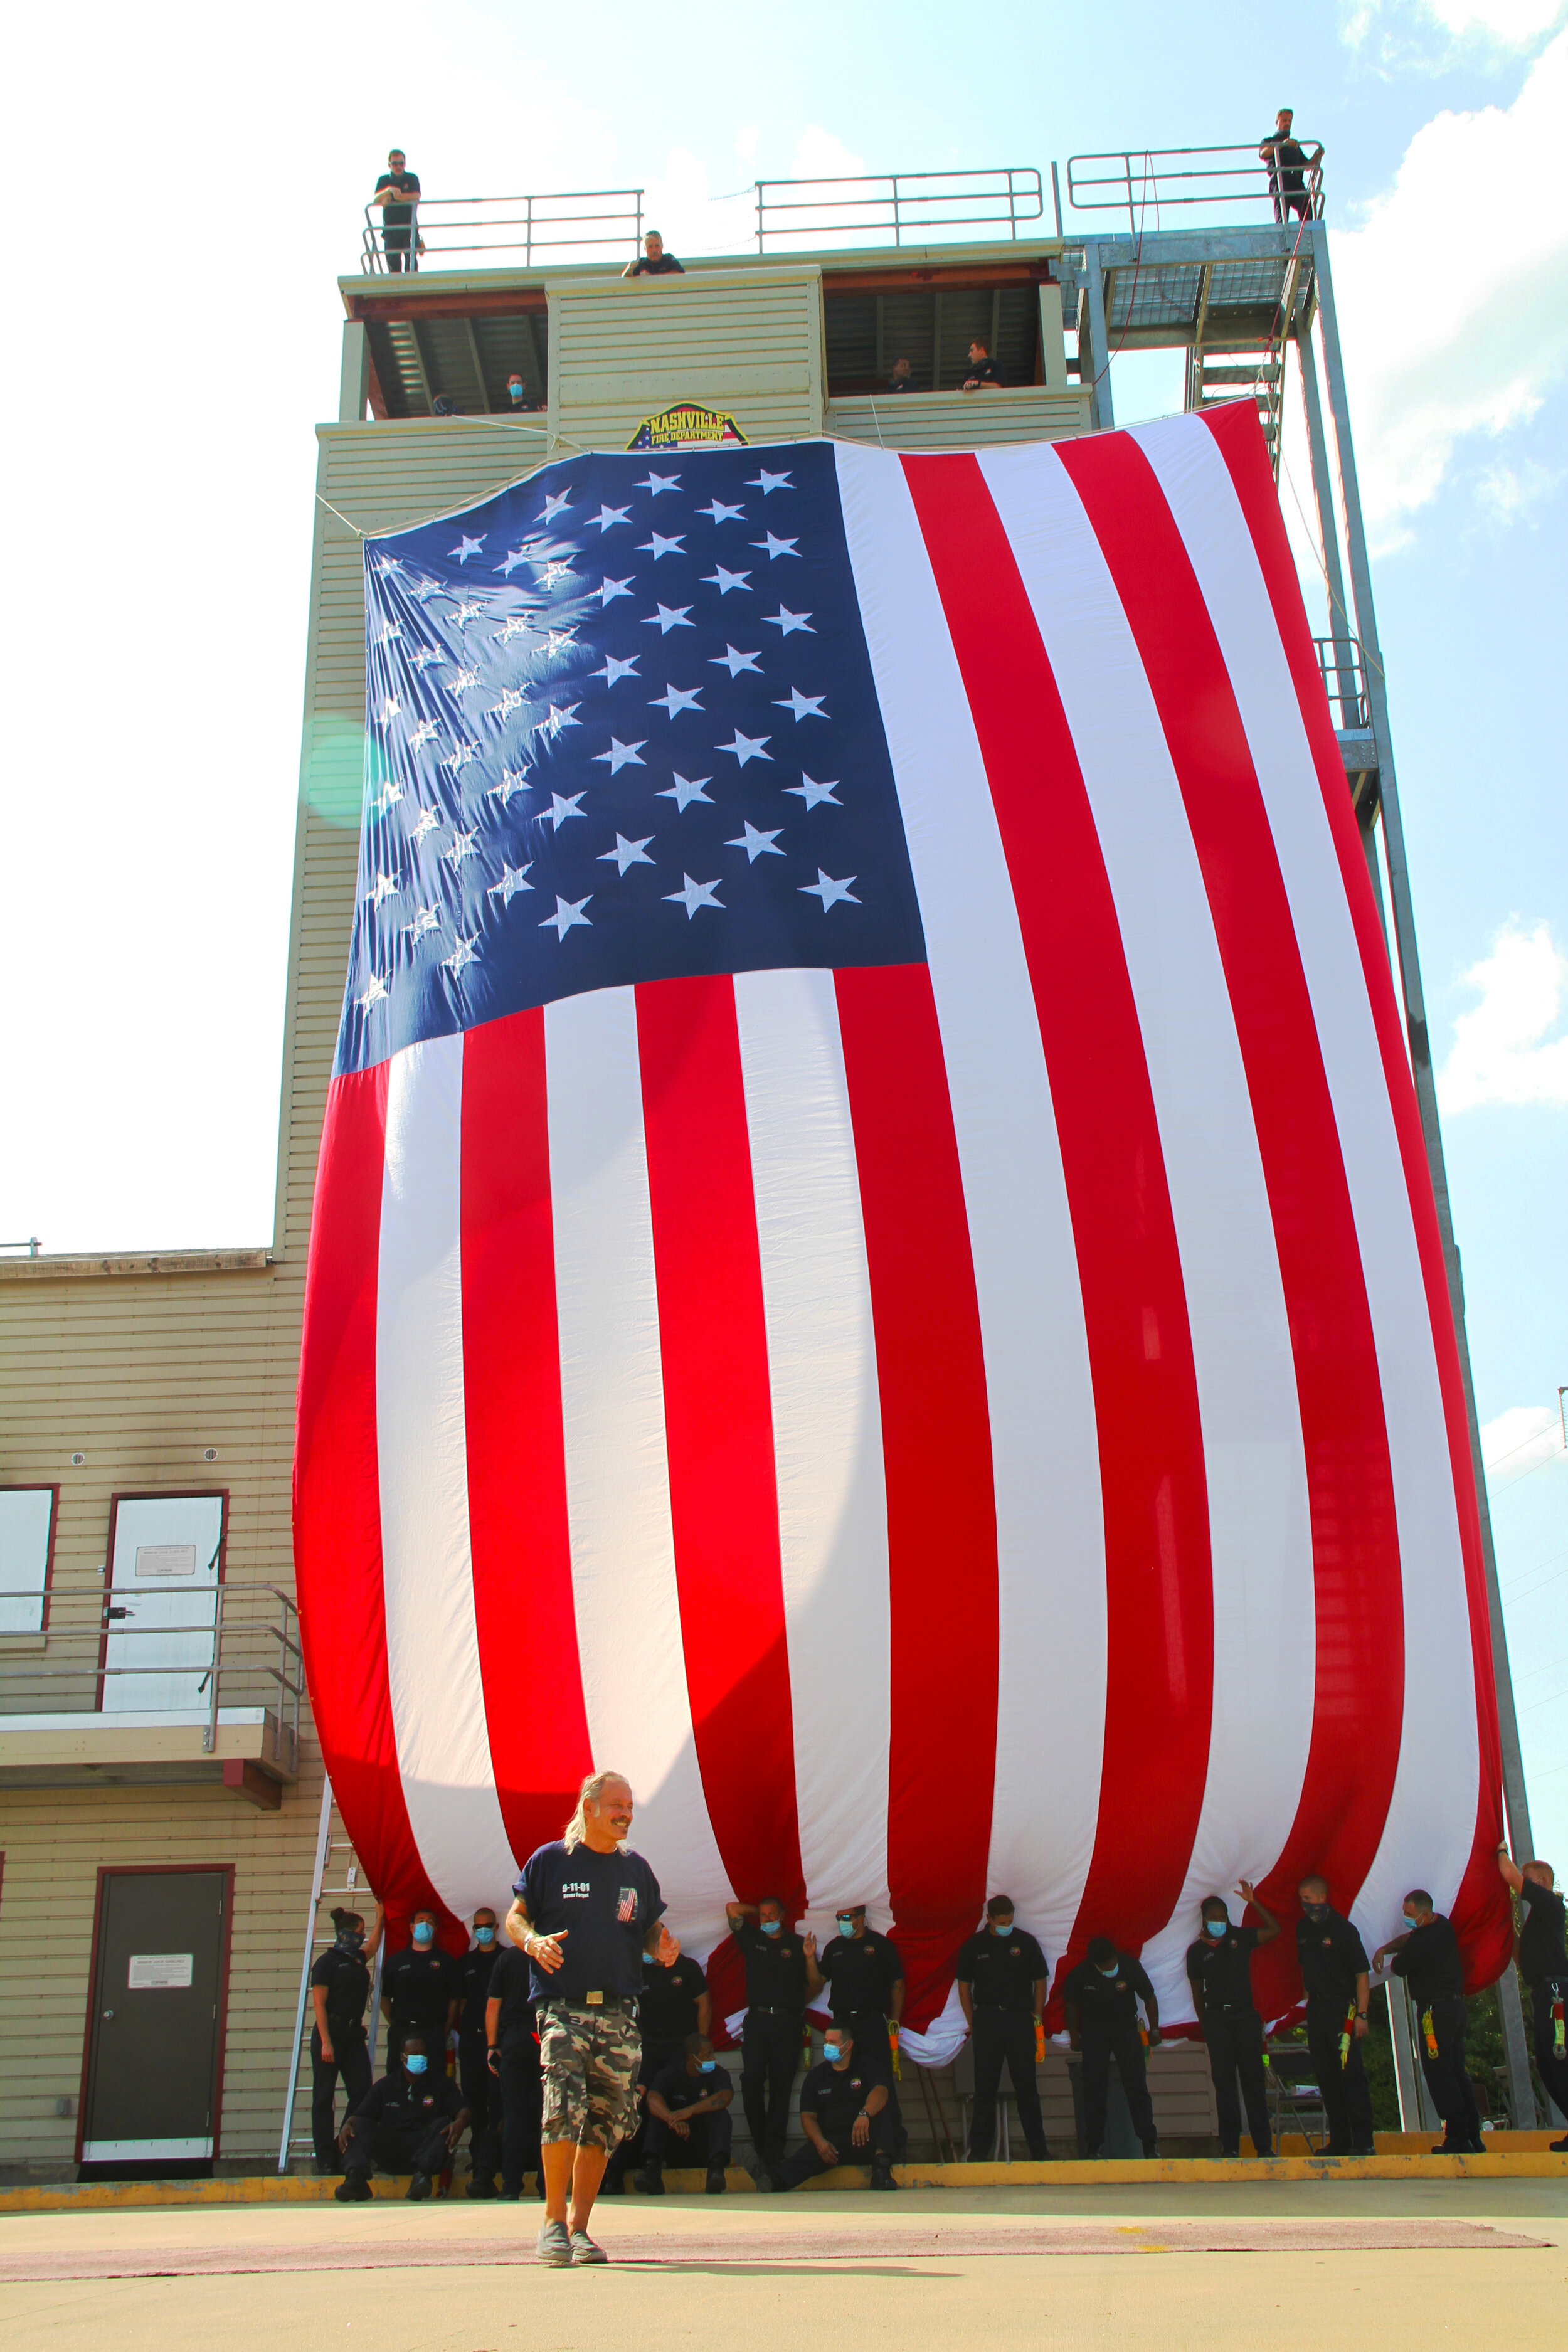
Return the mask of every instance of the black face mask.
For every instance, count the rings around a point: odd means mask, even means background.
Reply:
[[[339,1933],[336,1939],[339,1948],[346,1951],[356,1953],[361,1950],[365,1940],[363,1930],[343,1930]]]
[[[1303,1905],[1304,1913],[1310,1921],[1318,1922],[1328,1916],[1329,1906],[1325,1904],[1319,1903]]]

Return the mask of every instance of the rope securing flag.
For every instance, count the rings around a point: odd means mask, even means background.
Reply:
[[[1387,957],[1255,412],[1232,408],[1067,443],[909,457],[830,442],[562,461],[456,518],[365,542],[368,775],[348,983],[318,1168],[299,1397],[295,1544],[312,1701],[343,1817],[388,1907],[495,1904],[594,1765],[626,1770],[677,1930],[700,1953],[723,1936],[725,1898],[778,1893],[819,1926],[860,1901],[904,1954],[914,2053],[955,2046],[952,1958],[999,1887],[1060,1969],[1099,1931],[1142,1953],[1166,2016],[1192,2015],[1183,1961],[1201,1898],[1247,1874],[1286,1916],[1309,1869],[1380,1943],[1416,1884],[1453,1915],[1478,1983],[1508,1958],[1497,1739],[1475,1490],[1438,1231]],[[1279,2015],[1299,1993],[1290,1937],[1258,1956],[1258,1996]]]

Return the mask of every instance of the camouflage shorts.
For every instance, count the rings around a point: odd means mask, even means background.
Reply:
[[[628,2008],[590,2008],[546,2002],[538,2011],[543,2094],[542,2141],[566,2141],[613,2149],[637,2127],[637,2088],[641,2055],[640,2030],[635,2013]]]

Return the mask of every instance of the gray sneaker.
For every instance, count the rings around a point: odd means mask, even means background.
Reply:
[[[546,2266],[558,2267],[571,2266],[574,2258],[572,2242],[564,2222],[547,2220],[542,2226],[538,2235],[536,2250],[539,2261]]]
[[[570,2235],[570,2258],[574,2266],[604,2263],[608,2260],[602,2248],[584,2231],[574,2231]]]

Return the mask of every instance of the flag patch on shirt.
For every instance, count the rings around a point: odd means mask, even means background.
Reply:
[[[621,1887],[616,1915],[618,1922],[626,1924],[634,1922],[637,1916],[637,1893],[634,1887]]]

